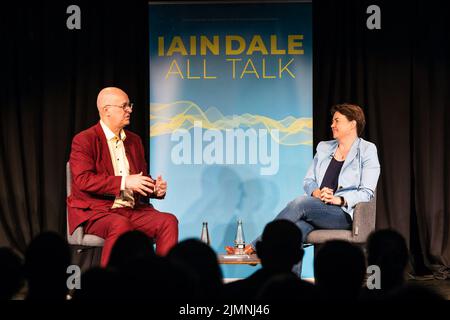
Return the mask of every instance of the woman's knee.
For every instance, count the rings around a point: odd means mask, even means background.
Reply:
[[[313,197],[305,195],[301,195],[299,196],[293,200],[288,204],[289,206],[298,208],[303,206],[307,203],[313,199]]]
[[[283,210],[279,213],[275,219],[284,219],[289,220],[294,222],[298,220],[301,216],[303,212],[304,207],[303,203],[306,203],[308,196],[300,196],[289,202]]]

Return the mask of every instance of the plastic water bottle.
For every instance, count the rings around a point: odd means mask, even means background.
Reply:
[[[241,219],[238,219],[237,226],[237,230],[235,240],[234,242],[235,246],[235,253],[238,254],[244,254],[245,242],[244,234],[243,230],[242,221]]]
[[[207,222],[203,222],[202,230],[201,235],[201,241],[209,245],[210,245],[210,239],[208,229],[208,224]]]

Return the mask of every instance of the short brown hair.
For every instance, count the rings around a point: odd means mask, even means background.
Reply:
[[[357,105],[346,103],[342,103],[344,104],[340,104],[334,105],[331,109],[331,115],[333,116],[335,112],[338,112],[345,116],[349,121],[351,121],[355,120],[357,124],[357,133],[360,137],[364,129],[366,121],[365,120],[365,116],[363,111],[361,107]]]

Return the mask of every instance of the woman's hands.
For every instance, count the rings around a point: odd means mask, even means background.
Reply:
[[[325,187],[321,189],[317,189],[313,191],[312,196],[317,198],[324,202],[324,203],[328,204],[342,206],[341,199],[342,198],[334,196],[333,190],[327,187]]]

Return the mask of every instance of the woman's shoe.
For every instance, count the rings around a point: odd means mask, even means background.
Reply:
[[[244,251],[243,253],[247,255],[255,254],[256,252],[253,247],[249,244],[245,246]],[[236,252],[234,247],[230,246],[225,246],[226,253],[229,254],[235,254]]]
[[[226,253],[229,254],[234,254],[235,252],[234,247],[230,246],[225,246]]]
[[[251,255],[256,253],[256,252],[253,247],[249,244],[245,246],[244,250],[244,254]]]

